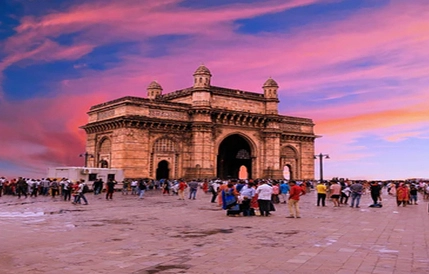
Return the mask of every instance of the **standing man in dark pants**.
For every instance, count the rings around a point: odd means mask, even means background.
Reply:
[[[72,187],[73,183],[69,180],[68,179],[64,179],[63,191],[64,201],[70,201],[71,199],[71,195]]]
[[[353,207],[356,206],[356,208],[359,208],[360,199],[364,189],[363,190],[363,186],[360,181],[357,181],[350,186],[352,200],[351,202],[351,206],[349,207]],[[355,203],[356,201],[356,205]]]
[[[322,205],[324,207],[325,207],[326,193],[327,189],[325,184],[321,181],[320,180],[316,187],[317,195],[317,206],[320,206],[320,201]]]
[[[196,195],[199,185],[199,184],[196,180],[192,180],[192,181],[188,183],[188,185],[190,189],[189,195],[189,199],[193,199],[194,200],[196,199]]]
[[[267,216],[271,215],[270,212],[271,199],[272,191],[272,187],[267,184],[267,181],[264,180],[260,186],[255,190],[256,194],[258,194],[258,203],[261,216]]]
[[[21,177],[20,176],[17,182],[17,190],[18,198],[21,198],[21,194],[23,194],[27,199],[28,186],[27,182]]]
[[[216,199],[218,195],[219,182],[217,180],[215,181],[210,185],[209,190],[211,193],[212,194],[211,203],[215,203],[216,201]]]
[[[380,198],[381,194],[381,187],[377,182],[373,181],[370,186],[371,197],[373,201],[373,205],[377,205],[378,203],[378,199]]]
[[[109,179],[106,185],[106,200],[111,199],[113,199],[114,185],[115,187],[116,181]]]

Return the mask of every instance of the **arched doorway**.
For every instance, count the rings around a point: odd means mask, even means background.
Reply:
[[[281,148],[281,157],[280,162],[283,167],[283,175],[285,179],[290,180],[296,180],[300,178],[299,173],[300,175],[300,170],[298,169],[299,165],[299,159],[298,155],[299,155],[295,148],[291,146],[286,146]]]
[[[239,174],[238,179],[243,180],[244,180],[249,178],[248,173],[247,167],[243,165],[242,165],[239,170]]]
[[[98,158],[96,163],[96,167],[97,166],[101,168],[107,168],[112,165],[110,164],[111,150],[112,144],[110,139],[106,137],[102,138],[99,144],[98,154]]]
[[[169,164],[167,161],[163,160],[158,163],[158,166],[156,170],[156,180],[165,179],[169,179]]]
[[[289,180],[293,177],[292,174],[291,168],[290,165],[285,165],[283,169],[283,176],[285,180]]]
[[[252,179],[252,166],[251,149],[248,141],[238,134],[234,134],[224,139],[220,144],[217,159],[217,177],[222,179],[235,178],[239,178],[240,167],[243,171],[243,165],[247,172],[247,177]]]

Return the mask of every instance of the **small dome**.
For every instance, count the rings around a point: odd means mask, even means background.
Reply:
[[[200,65],[194,73],[193,75],[207,75],[211,76],[211,73],[209,69],[203,65]]]
[[[158,89],[162,90],[162,88],[160,84],[155,81],[153,81],[149,84],[148,89]]]
[[[279,87],[276,81],[274,80],[270,77],[264,84],[263,87]]]

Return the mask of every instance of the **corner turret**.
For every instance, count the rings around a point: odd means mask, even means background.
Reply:
[[[277,92],[279,87],[276,81],[274,80],[270,77],[264,84],[262,88],[263,88],[264,92],[264,97],[266,98],[265,109],[265,113],[268,114],[278,114],[278,102],[279,104],[278,96],[278,92]]]
[[[194,83],[193,87],[196,88],[209,88],[210,86],[211,76],[212,76],[209,69],[203,65],[200,65],[194,73],[193,75],[194,77]]]
[[[156,98],[157,96],[162,95],[162,92],[163,90],[160,84],[155,81],[152,81],[149,85],[147,89],[147,98],[152,100]]]

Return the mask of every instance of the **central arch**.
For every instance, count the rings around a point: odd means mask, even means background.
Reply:
[[[169,163],[165,160],[163,160],[158,163],[158,167],[156,170],[156,178],[157,180],[164,179],[169,179]]]
[[[240,169],[243,170],[243,165],[247,172],[247,177],[252,179],[252,152],[251,147],[248,141],[239,134],[235,134],[227,137],[220,143],[219,148],[217,159],[217,177],[222,179],[235,178],[239,178]]]

